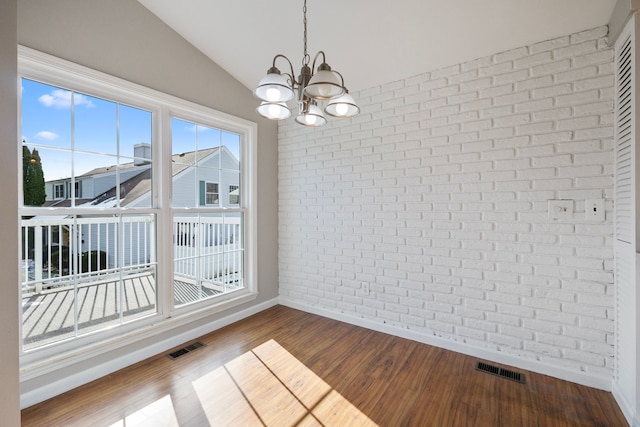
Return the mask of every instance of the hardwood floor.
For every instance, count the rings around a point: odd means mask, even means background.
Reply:
[[[500,426],[628,426],[610,393],[525,371],[526,383],[522,384],[475,370],[475,358],[365,329],[284,307],[278,306],[200,338],[206,346],[173,360],[161,354],[22,411],[22,426],[194,426],[319,426]]]

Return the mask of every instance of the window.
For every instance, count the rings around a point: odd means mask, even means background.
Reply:
[[[64,199],[65,197],[65,185],[61,183],[59,184],[54,184],[54,199]]]
[[[218,183],[205,182],[205,205],[219,205],[219,200]]]
[[[239,203],[239,186],[235,185],[230,185],[229,188],[229,204],[232,205],[238,205]]]
[[[67,339],[128,322],[136,318],[156,314],[156,248],[150,235],[156,231],[155,210],[135,214],[125,214],[124,210],[150,206],[127,199],[120,185],[134,177],[133,147],[139,139],[152,141],[152,115],[150,111],[23,77],[21,112],[24,153],[38,151],[44,179],[39,185],[46,187],[46,180],[64,178],[66,183],[54,183],[55,199],[69,199],[69,203],[54,208],[54,214],[39,212],[37,206],[25,206],[22,220],[24,277],[21,292],[25,303],[23,314],[23,348],[29,349]],[[91,177],[94,182],[94,192],[86,195],[88,202],[81,199],[81,186],[77,176]],[[107,301],[102,310],[95,310],[85,300],[103,293]],[[154,196],[155,189],[141,181],[134,188],[139,192],[147,191]],[[69,308],[69,313],[63,316],[53,311],[55,306]],[[144,288],[145,299],[136,299],[139,288]],[[54,244],[52,237],[55,233],[64,239]],[[23,190],[36,184],[23,182]],[[140,176],[143,170],[135,170]]]
[[[62,351],[116,337],[143,327],[150,331],[165,328],[163,320],[248,301],[256,296],[255,253],[255,124],[20,47],[19,69],[22,87],[20,105],[23,142],[23,163],[35,170],[41,165],[43,180],[19,180],[25,201],[20,208],[21,232],[22,352],[26,360],[37,360],[40,349],[58,348]],[[25,195],[42,191],[41,199]],[[158,125],[170,122],[170,129]]]
[[[239,185],[241,175],[240,160],[243,149],[240,134],[220,129],[198,121],[190,121],[183,117],[172,117],[172,157],[175,169],[181,171],[173,181],[173,199],[172,204],[176,238],[180,243],[174,252],[174,299],[178,307],[241,289],[245,286],[244,272],[245,246],[240,228],[244,224],[245,209],[232,211],[222,204],[220,190]]]

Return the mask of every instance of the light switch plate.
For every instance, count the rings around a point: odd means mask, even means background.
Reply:
[[[601,222],[605,220],[605,206],[604,199],[586,199],[585,202],[585,220],[591,222]]]
[[[554,220],[558,221],[565,220],[573,220],[573,200],[548,200],[548,216],[550,220]]]

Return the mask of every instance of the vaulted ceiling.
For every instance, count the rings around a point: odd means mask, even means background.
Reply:
[[[308,52],[313,57],[318,50],[324,51],[329,64],[343,74],[347,86],[352,92],[518,47],[607,24],[616,0],[308,0]],[[193,0],[137,0],[220,66],[252,90],[271,65],[274,55],[283,54],[289,57],[297,74],[302,63],[303,49],[303,0],[237,0],[233,1]],[[286,64],[279,62],[279,67],[284,73]]]

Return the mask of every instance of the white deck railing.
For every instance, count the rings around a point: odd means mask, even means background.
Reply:
[[[21,280],[23,293],[40,293],[44,289],[56,288],[69,285],[95,281],[98,276],[133,273],[151,269],[156,264],[155,215],[140,215],[68,218],[64,217],[37,217],[21,220],[22,250]],[[173,233],[174,275],[198,283],[202,281],[218,284],[223,287],[236,285],[242,280],[243,240],[240,216],[195,216],[174,217]]]
[[[181,217],[174,217],[173,226],[173,241],[174,275],[186,278],[193,278],[205,282],[223,292],[230,287],[235,288],[241,284],[243,265],[243,238],[240,217],[233,216],[223,217],[201,217],[199,221],[190,215]]]

